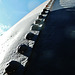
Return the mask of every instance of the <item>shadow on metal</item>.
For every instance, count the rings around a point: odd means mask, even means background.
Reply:
[[[58,74],[63,75],[69,74],[74,75],[75,73],[75,7],[71,8],[67,8],[58,10],[52,12],[48,15],[45,25],[46,23],[46,25],[42,31],[41,31],[38,41],[35,46],[33,50],[33,54],[31,55],[33,55],[29,62],[30,62],[30,63],[25,73],[27,75],[60,75]]]
[[[25,53],[28,51],[29,47],[24,44],[22,44],[18,46],[18,53],[24,54]]]
[[[39,19],[38,18],[35,22],[35,24],[38,24],[39,25],[44,23],[44,21]]]
[[[17,53],[19,53],[25,56],[29,57],[32,51],[31,49],[33,48],[29,47],[29,45],[22,44],[18,46],[17,49]]]
[[[37,26],[39,25],[34,25],[33,27],[32,25],[32,30],[35,31],[40,31],[41,27]]]
[[[42,15],[38,15],[40,16],[37,18],[42,19],[46,19],[46,17]]]
[[[29,32],[26,37],[27,40],[30,40],[35,41],[37,37],[38,36],[34,34],[30,32]]]
[[[22,75],[24,71],[24,67],[18,62],[16,61],[12,61],[7,64],[10,64],[6,67],[4,75]]]
[[[44,9],[43,10],[41,14],[43,14],[41,15],[48,14],[50,13],[50,10]]]

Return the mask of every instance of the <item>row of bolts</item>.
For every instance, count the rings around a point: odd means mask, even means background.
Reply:
[[[25,37],[25,38],[28,42],[31,41],[35,40],[33,41],[37,42],[36,41],[40,32],[41,31],[44,24],[48,15],[50,12],[50,7],[49,6],[52,0],[46,5],[46,6],[41,13],[34,22],[31,26],[30,31]],[[27,50],[29,45],[30,48],[29,42],[25,49]],[[24,53],[24,51],[20,52],[21,51],[17,51],[22,54]],[[34,46],[35,43],[32,45]],[[6,73],[5,71],[4,75]],[[29,55],[30,57],[30,54]],[[12,61],[11,60],[11,62],[12,62]]]

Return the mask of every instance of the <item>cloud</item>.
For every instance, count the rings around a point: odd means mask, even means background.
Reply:
[[[1,35],[8,30],[11,26],[10,25],[6,25],[0,24],[0,35]]]

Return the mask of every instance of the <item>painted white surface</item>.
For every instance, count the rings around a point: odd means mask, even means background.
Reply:
[[[5,33],[3,33],[5,34],[0,37],[0,75],[4,75],[2,73],[7,65],[5,64],[12,60],[18,61],[24,65],[26,64],[24,63],[28,61],[27,60],[28,58],[26,56],[19,54],[16,53],[16,50],[18,49],[16,49],[18,45],[19,45],[26,42],[24,38],[24,37],[30,30],[31,25],[34,21],[35,19],[36,21],[37,16],[40,14],[43,9],[44,7],[45,9],[46,4],[51,0],[49,0],[45,2],[36,8],[31,12],[23,18],[11,28]]]

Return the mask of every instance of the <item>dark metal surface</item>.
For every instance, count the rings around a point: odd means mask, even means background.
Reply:
[[[74,12],[75,8],[74,7],[72,8],[62,9],[51,12],[48,17],[46,21],[45,26],[40,34],[39,38],[33,50],[34,50],[32,57],[30,61],[30,63],[27,69],[29,69],[24,73],[27,75],[60,75],[58,74],[63,75],[68,75],[66,74],[74,75],[75,73],[75,10]]]
[[[64,9],[66,8],[56,10],[51,12],[48,10],[44,9],[42,13],[41,12],[41,17],[39,17],[36,21],[35,19],[35,23],[33,23],[34,26],[39,26],[41,25],[39,32],[40,33],[37,35],[35,34],[35,30],[34,32],[31,28],[31,30],[26,36],[24,39],[27,43],[25,47],[25,45],[24,46],[23,48],[19,47],[20,52],[18,53],[20,53],[23,55],[28,57],[28,61],[26,64],[26,60],[25,63],[26,65],[23,66],[23,65],[19,63],[19,67],[17,71],[17,67],[16,67],[18,63],[17,61],[13,61],[16,62],[16,66],[14,63],[14,65],[12,64],[8,66],[5,70],[8,75],[49,75],[47,74],[52,75],[59,75],[57,74],[64,75],[69,74],[74,75],[75,71],[75,7],[70,7],[72,8],[68,8]],[[29,46],[28,47],[28,49],[26,52],[23,51],[25,51],[26,48],[27,50],[26,46]],[[33,47],[30,47],[30,44],[33,44]],[[35,27],[36,32],[37,31],[37,28]],[[45,11],[49,11],[48,13]],[[45,16],[43,15],[48,14]],[[32,42],[34,41],[35,43]],[[24,54],[22,53],[24,53],[26,53]],[[11,62],[13,62],[12,60]],[[48,5],[47,6],[48,8]],[[40,18],[42,19],[39,19]],[[39,35],[39,38],[38,36]]]

